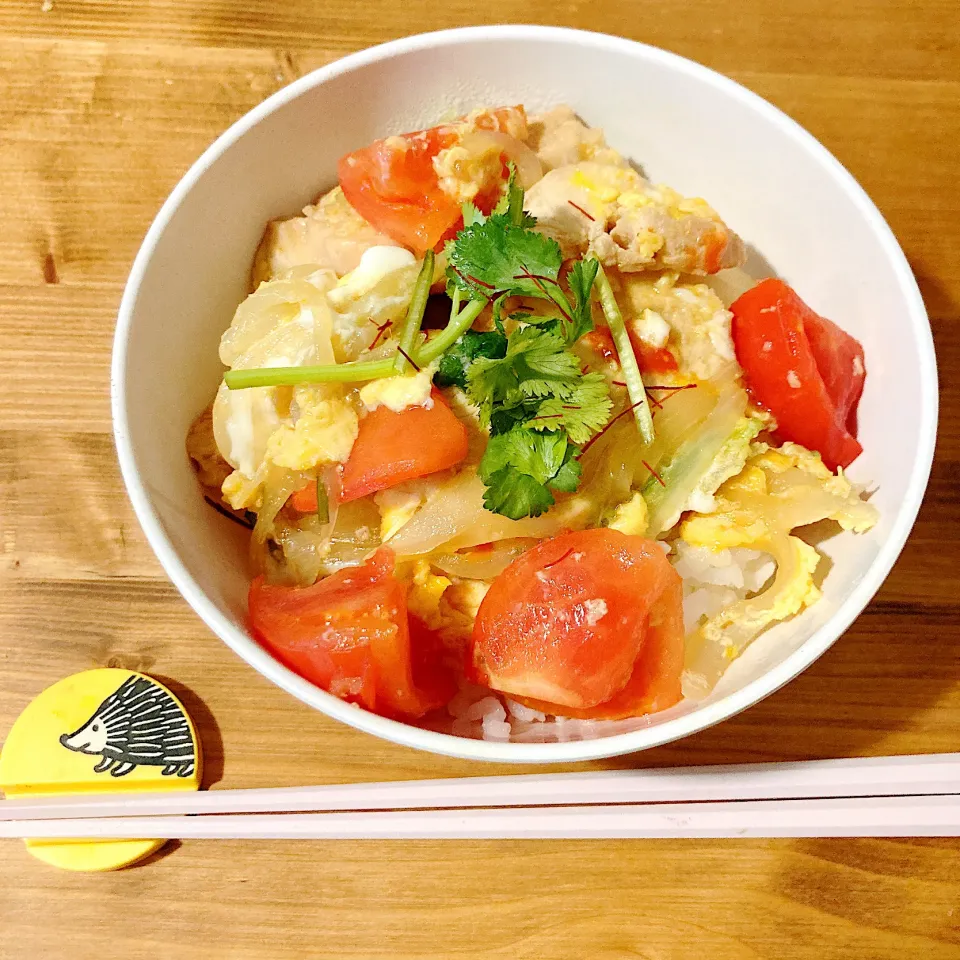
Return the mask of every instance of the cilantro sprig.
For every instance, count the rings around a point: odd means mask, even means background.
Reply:
[[[471,206],[464,207],[464,229],[447,245],[448,292],[471,298],[483,296],[493,300],[495,332],[466,334],[444,360],[436,382],[461,385],[478,408],[482,425],[489,427],[491,437],[480,465],[480,476],[486,486],[484,504],[490,510],[514,519],[541,514],[555,503],[557,493],[576,491],[580,479],[579,448],[609,421],[612,405],[606,380],[598,373],[583,373],[580,360],[571,348],[581,336],[593,329],[593,290],[600,266],[595,259],[577,261],[561,280],[563,257],[557,242],[531,229],[536,222],[523,211],[523,191],[512,174],[502,201],[488,218]],[[502,309],[508,296],[545,302],[543,312],[513,312],[509,318],[515,325],[508,335],[503,324]]]

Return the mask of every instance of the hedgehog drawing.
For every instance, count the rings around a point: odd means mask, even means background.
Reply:
[[[110,772],[113,777],[123,777],[140,765],[163,766],[162,775],[188,777],[194,772],[196,761],[193,740],[187,720],[180,707],[168,692],[148,678],[132,675],[101,703],[91,717],[74,732],[60,736],[60,744],[69,749],[86,755],[99,755],[102,759],[93,767],[96,773]]]

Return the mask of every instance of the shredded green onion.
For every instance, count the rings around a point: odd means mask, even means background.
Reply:
[[[412,298],[405,317],[399,329],[398,338],[398,351],[394,362],[395,372],[403,373],[411,359],[423,319],[433,279],[435,258],[433,250],[428,250],[425,255],[421,269],[414,287]]]
[[[316,514],[320,523],[324,524],[328,523],[330,518],[329,511],[329,504],[326,486],[321,476],[316,479],[317,507]]]
[[[488,299],[476,299],[471,301],[457,314],[452,316],[444,330],[424,344],[416,353],[415,358],[420,365],[428,364],[451,348],[454,344],[472,325],[487,304]]]
[[[224,381],[229,389],[241,389],[268,386],[297,385],[303,383],[336,382],[358,382],[389,377],[395,373],[395,358],[391,356],[377,361],[358,361],[339,364],[290,367],[263,368],[226,371]],[[412,352],[412,357],[419,367],[425,366],[446,352],[471,326],[488,303],[486,299],[471,300],[459,313],[452,314],[449,322],[444,330]]]
[[[639,432],[645,445],[653,444],[654,436],[654,427],[643,381],[624,321],[609,281],[604,272],[602,265],[599,265],[596,279],[596,283],[603,311],[613,338]]]
[[[336,382],[355,382],[373,380],[391,376],[395,371],[395,360],[392,356],[382,360],[350,362],[339,364],[288,367],[273,367],[227,371],[223,377],[228,389],[239,389],[269,386],[295,385],[303,383]]]

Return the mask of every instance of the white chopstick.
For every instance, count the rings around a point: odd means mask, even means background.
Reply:
[[[618,804],[960,794],[960,753],[908,756],[556,774],[546,774],[302,787],[119,795],[115,793],[69,797],[41,797],[0,802],[0,826],[5,821],[198,814],[294,813],[300,811],[342,811]]]
[[[557,839],[845,837],[960,837],[960,796],[891,797],[753,801],[662,805],[559,807],[540,809],[419,810],[389,812],[298,814],[237,814],[209,817],[133,817],[71,820],[17,821],[0,822],[0,837],[127,839],[141,838],[295,840],[320,839]]]

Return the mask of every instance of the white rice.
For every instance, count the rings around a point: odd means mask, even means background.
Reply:
[[[649,716],[618,721],[580,720],[544,714],[482,687],[465,683],[447,707],[453,720],[449,731],[456,735],[498,742],[567,742],[634,730],[650,724]],[[774,561],[764,553],[744,548],[715,551],[678,541],[672,545],[661,544],[683,581],[683,606],[685,629],[688,634],[697,629],[703,619],[713,616],[729,604],[759,592],[775,571]]]

